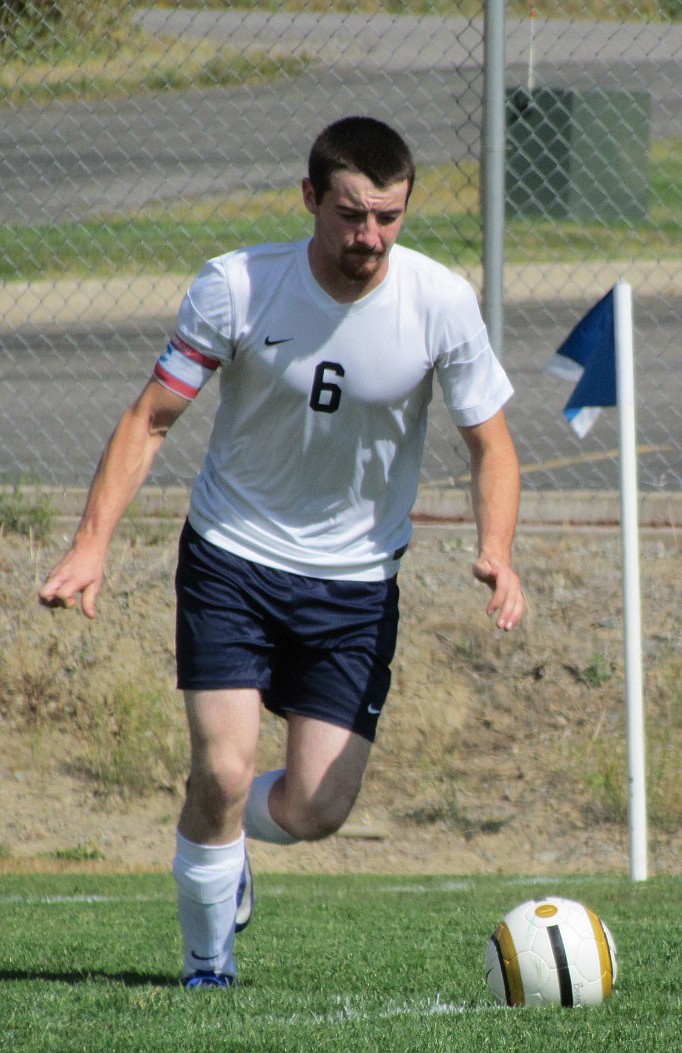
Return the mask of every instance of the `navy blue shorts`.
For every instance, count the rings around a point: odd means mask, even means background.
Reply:
[[[344,727],[374,742],[378,718],[389,690],[397,634],[399,592],[396,579],[374,582],[328,580],[293,574],[244,560],[202,539],[187,522],[181,534],[176,582],[177,607],[176,644],[178,687],[185,690],[209,690],[229,688],[258,688],[267,708],[276,714],[298,713]]]

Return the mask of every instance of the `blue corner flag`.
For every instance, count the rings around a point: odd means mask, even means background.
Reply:
[[[578,382],[563,411],[572,428],[581,439],[586,435],[596,420],[601,407],[616,406],[616,360],[614,310],[614,291],[612,288],[582,319],[574,328],[546,367],[547,371],[559,377]]]

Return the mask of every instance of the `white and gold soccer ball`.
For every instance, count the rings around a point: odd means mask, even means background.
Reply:
[[[497,926],[487,945],[486,956],[486,981],[498,1004],[510,1006],[580,1006],[600,1004],[610,996],[617,977],[616,947],[611,933],[599,916],[579,902],[559,897],[524,902],[509,912]]]

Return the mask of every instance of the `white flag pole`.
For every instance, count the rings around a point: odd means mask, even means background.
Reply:
[[[627,722],[628,795],[630,847],[630,875],[633,881],[647,880],[647,839],[645,749],[642,678],[641,612],[638,530],[638,494],[636,448],[632,297],[630,285],[621,279],[614,287],[614,317],[617,397],[620,440],[620,490],[623,580],[624,648]]]

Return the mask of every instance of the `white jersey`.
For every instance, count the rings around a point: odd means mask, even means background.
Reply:
[[[219,366],[221,396],[205,460],[192,491],[189,520],[204,539],[247,559],[287,571],[323,578],[378,580],[393,575],[411,534],[410,511],[416,498],[434,373],[439,381],[454,424],[472,426],[488,419],[508,400],[513,390],[490,346],[474,292],[465,280],[417,252],[395,245],[390,253],[388,274],[379,286],[355,303],[339,304],[314,279],[308,263],[308,241],[254,246],[209,260],[190,288],[180,308],[177,332],[154,370],[157,380],[190,399]]]

